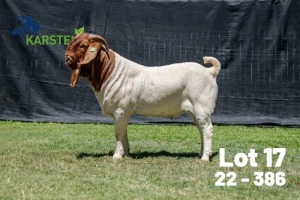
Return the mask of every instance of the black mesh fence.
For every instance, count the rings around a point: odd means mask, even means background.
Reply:
[[[228,124],[261,124],[300,125],[300,41],[299,14],[300,2],[293,0],[262,1],[248,0],[223,1],[211,0],[185,1],[123,1],[119,0],[111,1],[13,1],[5,0],[0,2],[0,44],[0,85],[0,119],[33,121],[78,122],[112,122],[112,120],[101,115],[101,110],[91,89],[85,80],[81,80],[79,86],[73,90],[69,85],[70,72],[64,63],[64,53],[67,43],[74,34],[74,30],[84,27],[85,32],[93,32],[106,38],[110,47],[121,55],[138,63],[149,66],[155,66],[188,61],[203,63],[202,56],[215,56],[222,62],[222,68],[218,77],[219,93],[216,110],[213,116],[213,122]],[[182,115],[174,121],[166,119],[132,116],[132,123],[164,123],[177,122],[181,123],[192,122],[188,115]]]

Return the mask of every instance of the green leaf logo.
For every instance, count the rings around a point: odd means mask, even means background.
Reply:
[[[75,29],[75,33],[76,35],[80,34],[84,32],[84,27],[82,27],[78,29]]]

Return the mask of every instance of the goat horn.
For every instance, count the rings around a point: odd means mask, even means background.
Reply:
[[[92,34],[90,34],[90,39],[92,39],[101,43],[102,45],[103,43],[106,49],[106,52],[108,52],[109,48],[108,49],[108,45],[105,39],[102,37],[98,35]]]

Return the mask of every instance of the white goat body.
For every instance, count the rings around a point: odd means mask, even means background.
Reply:
[[[204,57],[204,63],[210,63],[214,66],[210,68],[206,68],[199,64],[191,62],[181,63],[164,66],[154,67],[146,67],[126,59],[113,51],[115,58],[115,68],[111,75],[99,91],[94,90],[95,94],[102,109],[103,114],[113,117],[115,121],[115,134],[117,142],[117,146],[114,156],[115,159],[120,158],[124,155],[128,155],[129,151],[129,145],[127,135],[127,126],[129,121],[130,115],[135,114],[173,118],[184,112],[190,113],[201,134],[201,152],[202,160],[208,160],[212,153],[211,149],[213,130],[210,117],[214,110],[217,97],[218,89],[216,82],[216,78],[221,66],[218,60],[212,57]]]

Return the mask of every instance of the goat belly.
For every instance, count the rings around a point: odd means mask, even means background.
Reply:
[[[182,96],[181,91],[179,91],[168,95],[162,96],[158,99],[148,98],[150,99],[142,99],[137,103],[136,107],[133,112],[135,114],[139,114],[149,116],[157,116],[164,117],[173,118],[179,115],[184,111],[182,108],[182,104],[183,100]]]

